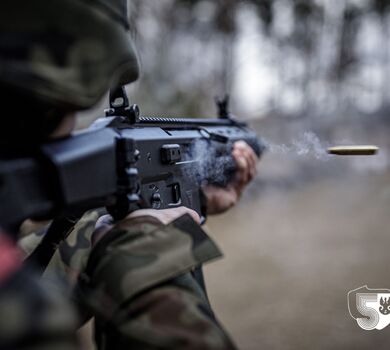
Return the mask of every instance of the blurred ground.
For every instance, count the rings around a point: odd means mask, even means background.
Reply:
[[[211,301],[219,318],[232,335],[241,349],[385,349],[390,345],[390,334],[387,328],[381,331],[363,331],[349,315],[347,305],[347,291],[366,284],[372,288],[389,288],[390,244],[390,171],[379,174],[357,174],[350,171],[343,175],[320,177],[301,186],[280,189],[258,190],[264,185],[261,178],[253,184],[239,205],[228,214],[208,220],[208,229],[216,239],[225,254],[225,259],[206,266],[206,277]]]

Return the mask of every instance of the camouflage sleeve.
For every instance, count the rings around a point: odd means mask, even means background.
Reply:
[[[44,273],[45,276],[54,274],[65,280],[68,280],[71,284],[81,271],[85,268],[91,249],[91,238],[98,220],[106,212],[102,209],[87,211],[78,221],[65,239],[59,243],[58,247]],[[19,235],[23,237],[17,242],[19,246],[27,258],[28,258],[41,242],[46,232],[49,225],[43,225],[24,225],[22,232]]]
[[[43,280],[51,280],[54,275],[57,280],[67,281],[65,290],[70,293],[77,281],[79,273],[84,270],[92,248],[92,235],[99,217],[106,213],[103,209],[97,209],[86,212],[75,225],[73,229],[65,239],[59,243],[58,248],[51,259],[43,274]],[[18,240],[18,245],[28,260],[31,255],[41,242],[49,226],[48,224],[42,225],[28,223],[23,226],[21,234],[22,238]],[[93,317],[93,315],[82,300],[75,298],[73,302],[78,314],[79,322],[79,326],[83,325],[86,321]]]
[[[4,237],[0,235],[0,349],[10,349],[73,350],[77,348],[75,328],[76,324],[75,316],[68,304],[56,290],[33,276],[31,272],[22,267],[20,253],[11,243],[4,243]]]
[[[93,310],[99,326],[97,333],[99,349],[121,349],[128,347],[147,349],[176,349],[180,348],[199,349],[231,349],[235,346],[215,319],[204,293],[198,282],[194,279],[192,271],[206,262],[220,256],[219,250],[199,226],[195,224],[189,216],[185,216],[166,226],[149,216],[121,222],[93,248],[86,270],[80,277],[79,292]]]

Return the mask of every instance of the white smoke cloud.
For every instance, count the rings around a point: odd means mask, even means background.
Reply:
[[[328,143],[322,142],[316,134],[310,131],[306,131],[296,138],[292,140],[292,142],[288,144],[281,144],[267,143],[269,153],[294,155],[298,157],[307,158],[315,158],[319,160],[327,161],[330,157],[327,153]]]

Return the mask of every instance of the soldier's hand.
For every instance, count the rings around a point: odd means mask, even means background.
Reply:
[[[128,215],[127,219],[131,219],[144,216],[151,216],[157,219],[165,225],[169,224],[178,218],[188,213],[196,223],[200,224],[200,218],[196,211],[183,206],[177,208],[157,210],[153,209],[143,209],[137,210]]]
[[[167,225],[174,221],[180,217],[186,214],[190,215],[196,223],[200,224],[200,218],[197,212],[186,207],[177,207],[179,208],[165,209],[161,210],[149,209],[142,209],[134,211],[125,218],[120,222],[131,224],[131,219],[146,217],[152,217],[156,219],[162,223],[162,224]],[[115,223],[110,215],[106,215],[99,218],[97,223],[95,231],[93,234],[92,242],[94,244],[103,237],[106,233],[112,229]]]
[[[225,188],[209,185],[204,188],[204,192],[207,198],[207,206],[208,214],[210,215],[223,213],[232,207],[237,203],[246,187],[256,175],[257,171],[256,167],[258,158],[250,146],[245,141],[239,141],[234,144],[232,154],[234,160],[235,160],[237,168],[235,176],[231,182]]]

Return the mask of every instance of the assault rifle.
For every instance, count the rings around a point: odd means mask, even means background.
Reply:
[[[238,140],[245,140],[259,156],[263,152],[264,147],[253,130],[249,129],[247,125],[234,119],[230,114],[227,107],[227,100],[219,102],[219,118],[203,119],[142,117],[136,105],[130,106],[125,90],[122,86],[110,93],[110,109],[106,110],[106,117],[98,119],[90,128],[66,138],[46,143],[31,155],[9,159],[2,157],[0,161],[0,225],[8,229],[16,228],[25,218],[45,218],[59,216],[77,216],[92,208],[105,207],[115,219],[121,219],[136,208],[150,208],[161,209],[185,206],[193,209],[203,217],[207,216],[201,188],[204,183],[214,183],[223,187],[234,172],[234,163],[230,155],[233,143]]]

